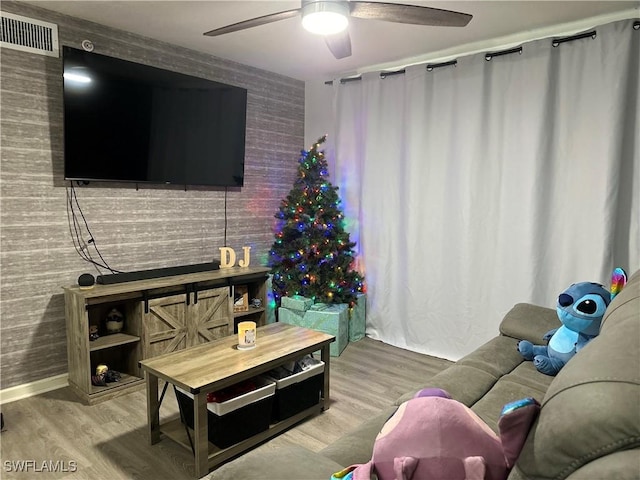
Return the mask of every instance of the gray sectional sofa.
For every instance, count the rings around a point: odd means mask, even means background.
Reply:
[[[640,270],[631,276],[627,285],[612,302],[605,313],[600,334],[566,364],[556,377],[550,377],[536,371],[531,362],[524,361],[516,349],[518,339],[526,339],[540,345],[543,333],[560,325],[555,310],[524,303],[515,305],[502,321],[499,335],[456,363],[397,399],[395,406],[410,398],[421,387],[437,387],[445,389],[456,399],[469,406],[495,431],[502,405],[530,395],[542,404],[540,414],[529,434],[519,458],[509,477],[510,480],[531,479],[607,480],[612,479],[640,479]],[[250,452],[212,472],[211,479],[265,479],[328,480],[332,474],[351,464],[364,463],[370,459],[375,438],[384,423],[396,409],[394,405],[319,452],[312,452],[298,446],[275,450]]]

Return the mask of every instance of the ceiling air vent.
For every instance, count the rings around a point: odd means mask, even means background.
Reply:
[[[48,56],[59,57],[58,38],[58,32],[57,25],[5,12],[0,12],[0,46],[4,47]]]

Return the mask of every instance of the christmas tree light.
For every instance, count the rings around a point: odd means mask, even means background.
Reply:
[[[282,296],[301,295],[323,303],[348,303],[352,306],[357,300],[357,294],[365,291],[364,279],[353,267],[355,243],[350,241],[348,232],[344,230],[344,216],[340,209],[340,200],[337,190],[328,180],[328,167],[323,151],[318,150],[326,139],[324,135],[307,151],[303,151],[299,161],[297,178],[287,198],[282,200],[279,210],[274,216],[280,221],[270,253],[270,265],[272,269],[274,298],[279,305]]]

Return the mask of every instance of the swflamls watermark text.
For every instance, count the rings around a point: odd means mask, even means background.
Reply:
[[[77,462],[72,460],[68,461],[62,460],[42,460],[44,461],[26,459],[24,460],[5,460],[3,463],[4,471],[9,472],[54,473],[72,473],[77,471]]]

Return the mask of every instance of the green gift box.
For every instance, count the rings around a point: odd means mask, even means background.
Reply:
[[[366,326],[366,295],[361,293],[357,295],[357,302],[349,312],[349,341],[354,342],[364,338]]]
[[[305,312],[301,326],[323,332],[335,336],[336,340],[330,344],[330,356],[339,356],[347,345],[349,340],[349,317],[347,304],[326,304],[318,303],[313,305]]]
[[[287,308],[281,307],[278,310],[278,318],[279,322],[303,327],[305,326],[303,323],[304,312],[293,310]]]
[[[281,307],[288,308],[286,309],[301,311],[303,312],[308,310],[313,304],[313,300],[299,295],[295,295],[290,297],[286,296],[281,298]]]

